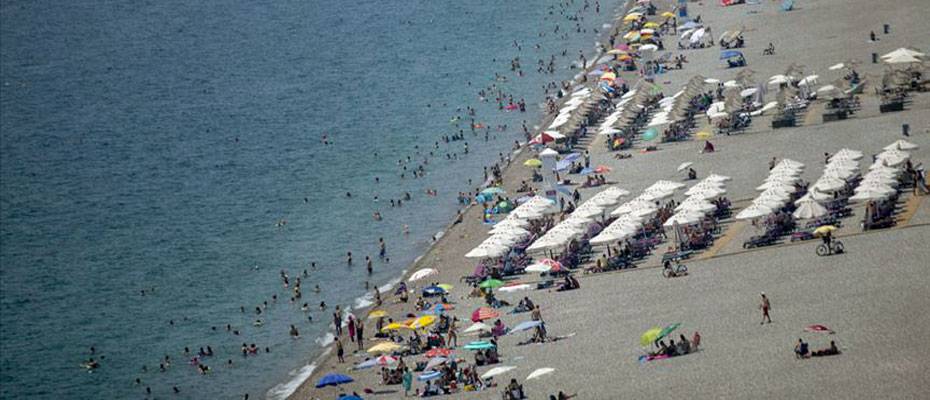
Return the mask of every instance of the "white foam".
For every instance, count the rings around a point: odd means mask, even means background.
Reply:
[[[304,381],[308,379],[317,367],[315,362],[289,372],[290,379],[286,382],[278,384],[267,391],[266,395],[266,399],[275,400],[284,400],[295,392]]]
[[[328,332],[322,336],[315,339],[316,344],[317,342],[322,347],[326,347],[335,341],[335,337],[333,333],[332,332]]]

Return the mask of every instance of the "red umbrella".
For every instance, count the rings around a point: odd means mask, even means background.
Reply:
[[[440,356],[444,357],[448,357],[453,351],[451,349],[443,348],[433,348],[425,353],[425,357],[432,358]]]
[[[595,168],[594,172],[599,174],[609,172],[611,171],[611,168],[603,165],[600,165]]]
[[[538,135],[531,140],[529,144],[545,144],[554,141],[555,139],[554,137],[544,132]]]
[[[473,312],[471,318],[473,322],[477,322],[489,319],[492,319],[500,317],[500,313],[493,309],[488,307],[480,307]]]

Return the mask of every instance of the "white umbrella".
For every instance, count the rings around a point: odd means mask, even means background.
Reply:
[[[646,200],[651,201],[655,201],[667,198],[672,196],[673,192],[671,190],[657,189],[648,190],[643,192],[640,196],[640,198]]]
[[[788,77],[784,75],[780,74],[771,77],[768,83],[771,86],[776,86],[782,84],[787,83],[790,81]]]
[[[725,184],[723,181],[719,181],[709,180],[705,179],[688,189],[685,193],[686,196],[690,196],[696,193],[704,191],[708,189],[717,190],[724,190]]]
[[[555,369],[546,367],[545,368],[541,368],[537,369],[527,376],[526,381],[531,380],[542,376],[551,373],[555,371]]]
[[[535,263],[526,267],[525,270],[527,272],[540,272],[538,273],[548,272],[551,270],[552,266],[547,264],[539,263]]]
[[[703,182],[707,182],[711,181],[718,182],[725,182],[731,180],[731,178],[727,176],[720,175],[712,173],[712,174],[704,178]]]
[[[845,67],[845,64],[843,63],[839,63],[834,65],[833,65],[828,68],[830,70],[837,70],[841,69]]]
[[[833,177],[841,179],[846,179],[856,174],[857,171],[839,167],[826,167],[822,175],[822,176],[827,177]]]
[[[772,210],[780,209],[786,203],[787,199],[772,197],[763,197],[761,198],[757,198],[753,200],[751,206],[759,206],[768,208]]]
[[[716,210],[716,206],[706,201],[696,202],[684,203],[680,206],[682,211],[693,211],[702,213],[706,213],[711,211]],[[678,210],[677,206],[675,210]]]
[[[625,230],[623,226],[622,228],[613,229],[609,231],[606,230],[601,232],[600,234],[590,240],[591,245],[600,245],[620,241],[625,239],[631,236],[635,233],[635,228],[632,230]]]
[[[841,189],[846,186],[846,181],[835,177],[828,176],[824,176],[817,180],[815,184],[814,183],[814,188],[824,192],[832,192]]]
[[[734,80],[731,80],[724,82],[723,86],[729,88],[738,88],[739,86],[739,84]]]
[[[741,91],[740,94],[741,97],[748,97],[753,95],[759,90],[756,88],[749,88]]]
[[[710,78],[706,78],[704,81],[704,83],[709,84],[716,84],[722,82],[718,79]]]
[[[660,189],[677,190],[685,187],[686,185],[682,183],[665,180],[659,180],[645,190],[654,189]]]
[[[915,50],[904,48],[899,48],[891,52],[881,56],[882,59],[887,59],[895,57],[904,55],[905,56],[909,56],[917,58],[925,56],[925,54]]]
[[[863,158],[863,153],[859,151],[853,150],[847,148],[843,148],[833,155],[836,156],[842,156],[850,159],[857,160]]]
[[[703,190],[692,193],[690,198],[705,200],[712,199],[727,193],[725,189],[717,188],[716,189],[712,188],[708,188]]]
[[[884,150],[911,150],[920,148],[915,144],[902,139],[903,140],[898,140],[888,146],[884,147]]]
[[[511,366],[501,366],[490,369],[481,376],[482,379],[486,379],[495,376],[508,372],[516,368],[517,367]]]
[[[916,57],[910,55],[904,54],[901,54],[882,59],[886,64],[902,64],[919,63],[923,61]]]
[[[472,325],[463,331],[463,333],[468,334],[484,332],[488,332],[491,331],[491,327],[481,322],[477,322]]]
[[[644,45],[639,48],[640,51],[653,51],[658,50],[658,47],[656,45],[652,44],[646,44],[648,45]],[[645,31],[649,29],[647,29],[642,30]]]
[[[680,225],[687,225],[696,223],[702,220],[705,214],[694,211],[686,210],[681,212],[677,213],[668,219],[663,225],[665,227],[672,227],[676,223]]]
[[[415,272],[408,278],[408,282],[413,282],[421,279],[426,277],[438,274],[438,270],[431,268],[425,268],[419,270]]]
[[[532,289],[533,286],[529,284],[519,284],[517,285],[513,285],[503,286],[497,289],[500,292],[513,292],[523,290],[527,290]]]
[[[817,202],[810,198],[808,201],[801,202],[798,206],[796,210],[793,214],[794,218],[805,219],[817,218],[827,214],[828,210]]]
[[[848,199],[851,201],[858,201],[877,200],[887,198],[890,194],[889,192],[878,190],[867,189],[862,191],[858,192]]]
[[[677,172],[680,172],[690,167],[690,166],[694,164],[691,162],[683,162],[685,163],[681,163],[677,168]]]
[[[753,219],[768,215],[772,213],[772,209],[770,208],[758,205],[752,205],[746,208],[741,211],[736,215],[736,219],[744,220],[749,219]]]
[[[808,196],[812,199],[819,201],[823,201],[833,199],[833,195],[828,193],[821,192],[815,188],[813,188],[804,196]]]

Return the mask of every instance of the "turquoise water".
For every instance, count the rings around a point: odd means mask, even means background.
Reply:
[[[387,284],[429,246],[429,239],[455,214],[457,193],[481,182],[482,170],[521,137],[520,121],[538,122],[544,83],[576,74],[567,68],[582,48],[590,60],[597,28],[611,19],[611,1],[583,10],[582,33],[560,13],[559,2],[474,1],[352,2],[77,2],[0,2],[0,252],[0,398],[143,398],[147,386],[160,398],[177,386],[182,398],[274,397],[272,390],[323,350],[314,340],[324,332],[330,313],[313,308],[311,323],[282,286],[278,271],[287,269],[292,280],[313,261],[319,266],[304,281],[303,302],[351,306],[365,293],[363,283]],[[463,142],[443,143],[441,137],[458,131],[448,120],[466,106],[476,107],[479,122],[510,127],[503,133],[492,129],[489,142],[466,132],[471,154],[462,154]],[[494,102],[478,102],[477,89],[492,83],[495,72],[510,78],[498,84],[528,103],[527,113],[500,112]],[[185,345],[194,352],[209,344],[217,355],[204,361],[214,372],[202,376],[186,362]],[[409,170],[428,157],[425,178],[400,177],[397,159],[412,157]],[[537,74],[536,60],[557,52],[555,74]],[[238,352],[244,342],[272,351],[244,359]],[[253,327],[254,307],[268,300],[263,327]],[[514,56],[520,56],[526,76],[521,78],[508,70]],[[379,237],[386,238],[390,264],[377,259]],[[89,374],[79,364],[91,356],[101,361],[101,368]],[[391,208],[388,199],[399,199],[405,191],[414,197],[401,208]],[[373,276],[365,272],[364,255],[375,257]],[[298,326],[302,339],[289,339],[288,325]],[[165,354],[173,361],[165,373],[157,370]],[[345,267],[345,251],[355,254],[355,266]],[[564,8],[576,13],[585,4],[576,0]],[[372,212],[380,210],[385,220],[373,222]],[[239,337],[225,330],[226,323],[240,331]],[[567,38],[552,34],[556,22]],[[438,190],[436,198],[423,194],[429,187]],[[451,152],[459,152],[457,161],[444,159]],[[324,132],[334,144],[320,143]]]

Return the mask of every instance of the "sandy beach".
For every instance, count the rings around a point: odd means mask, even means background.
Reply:
[[[745,222],[727,219],[713,247],[688,262],[689,276],[667,280],[660,275],[661,251],[656,251],[634,269],[602,274],[577,275],[582,289],[565,292],[530,290],[498,295],[514,304],[525,295],[541,306],[550,336],[566,336],[558,342],[517,346],[532,333],[503,336],[499,341],[502,364],[517,368],[494,379],[503,385],[514,377],[523,384],[528,399],[545,398],[562,390],[582,398],[679,397],[712,398],[919,398],[925,395],[930,352],[918,342],[930,332],[930,298],[922,294],[930,279],[926,272],[930,235],[930,201],[906,193],[901,199],[897,227],[863,233],[859,225],[865,208],[857,204],[836,235],[846,243],[847,254],[819,258],[813,253],[818,240],[745,250],[741,243],[759,231]],[[746,206],[768,174],[767,160],[789,158],[807,164],[802,179],[816,181],[823,169],[823,155],[845,147],[863,152],[862,171],[872,162],[869,156],[902,137],[920,147],[909,152],[914,163],[930,163],[930,95],[916,93],[905,112],[879,114],[879,98],[870,84],[861,96],[861,110],[848,120],[823,124],[816,105],[800,127],[772,130],[770,114],[755,118],[745,134],[712,137],[717,152],[701,155],[702,140],[660,144],[657,151],[640,152],[641,144],[633,148],[631,159],[617,160],[604,144],[604,136],[588,135],[591,164],[609,166],[608,180],[635,195],[659,179],[682,181],[677,165],[691,161],[699,179],[713,172],[731,177],[727,194],[736,209]],[[747,43],[742,50],[758,82],[785,71],[792,63],[802,64],[805,74],[820,74],[822,84],[842,76],[827,67],[851,59],[861,61],[856,70],[870,82],[880,82],[884,64],[871,64],[871,53],[883,54],[900,47],[915,46],[923,51],[930,33],[926,3],[912,0],[883,4],[861,0],[800,1],[792,12],[780,11],[779,2],[723,7],[714,2],[688,3],[690,16],[698,15],[716,33],[742,27]],[[410,286],[417,293],[428,281],[455,285],[449,297],[455,304],[460,330],[470,325],[469,316],[483,301],[465,298],[470,288],[459,280],[473,271],[475,262],[463,256],[488,236],[480,207],[471,207],[408,272],[429,267],[440,273]],[[381,386],[379,368],[355,371],[351,367],[369,356],[344,339],[346,362],[341,363],[330,353],[290,399],[335,398],[340,394],[356,392],[365,398],[403,398],[401,385]],[[678,332],[689,336],[698,330],[704,339],[698,353],[640,364],[639,336],[651,326],[682,322]],[[684,54],[689,59],[684,68],[657,76],[656,81],[669,96],[695,75],[729,81],[739,69],[723,69],[718,48],[676,51],[671,37],[665,45],[673,55]],[[511,194],[532,172],[521,164],[536,153],[526,147],[503,172],[504,189]],[[800,337],[817,349],[836,339],[842,356],[797,361],[791,349]],[[394,295],[385,295],[384,311],[400,320],[414,309],[415,293],[408,304],[396,304]],[[338,387],[314,388],[315,381],[330,372],[349,374],[355,381]],[[759,292],[766,292],[772,301],[772,324],[759,325]],[[475,392],[457,392],[451,398],[501,398],[502,387]],[[832,335],[806,333],[804,326],[824,323],[837,332]],[[529,320],[529,314],[501,314],[507,327]],[[530,372],[543,367],[555,368],[555,372],[536,380],[524,381]],[[366,348],[373,344],[374,321],[366,320]],[[524,273],[512,281],[537,282],[540,276]],[[777,49],[773,56],[760,55],[769,42]],[[601,189],[579,189],[585,200]],[[472,353],[459,349],[456,356],[472,361]],[[911,126],[911,137],[900,135],[904,122]],[[868,42],[870,30],[880,35],[878,42]],[[882,34],[882,24],[891,24],[891,34]],[[460,346],[474,337],[459,334]],[[655,3],[659,10],[669,10],[669,4]],[[418,356],[405,359],[410,366]],[[355,311],[363,319],[367,311]]]

